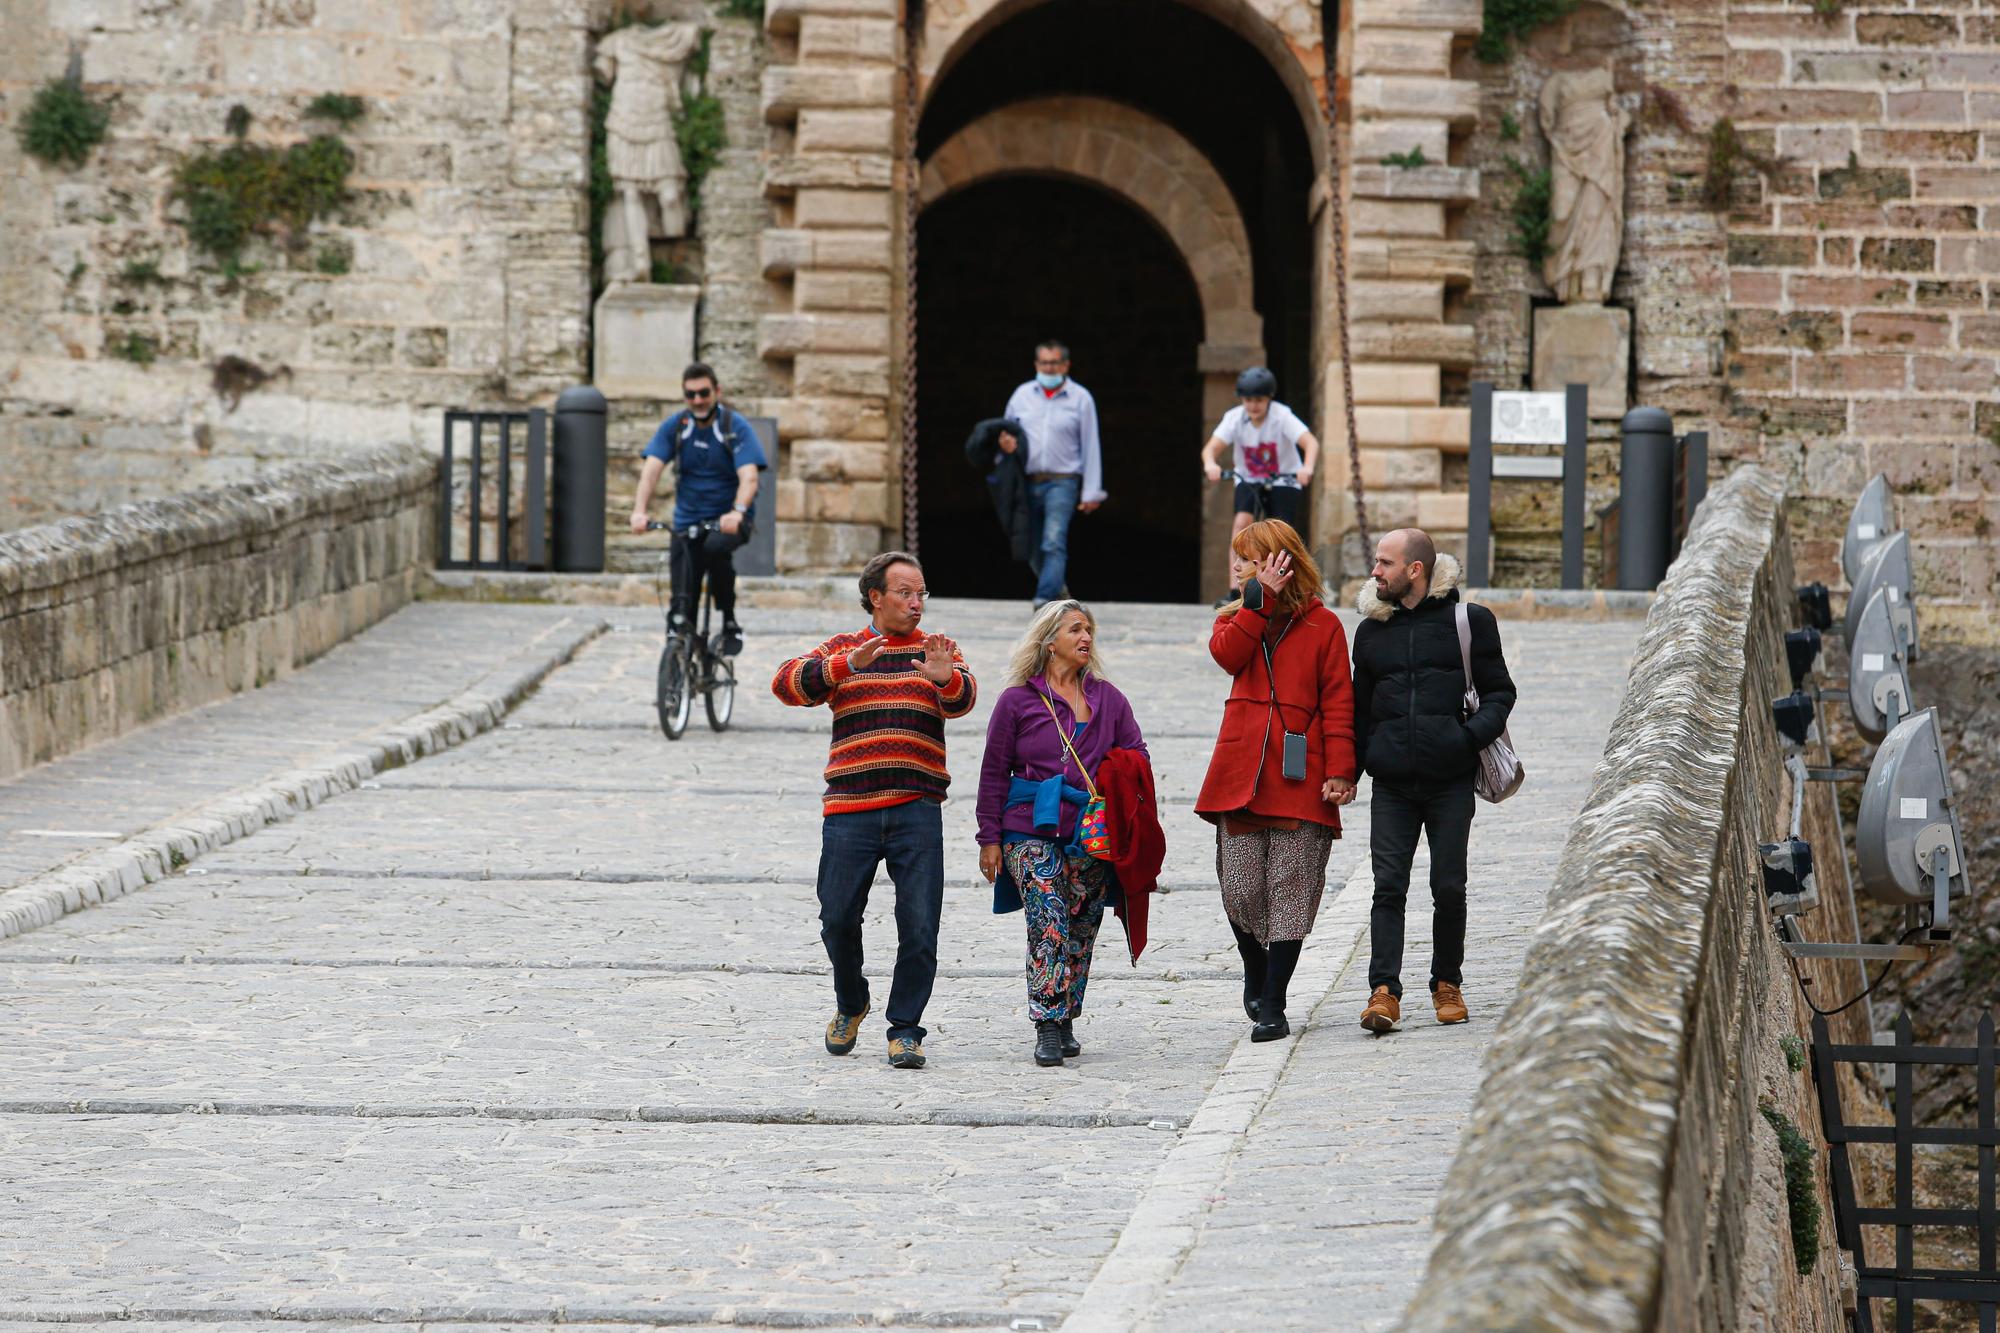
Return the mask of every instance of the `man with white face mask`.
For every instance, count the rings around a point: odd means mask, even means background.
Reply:
[[[1103,487],[1097,415],[1094,399],[1082,386],[1069,379],[1069,351],[1063,343],[1049,339],[1035,348],[1036,376],[1013,390],[1002,416],[1020,422],[1027,434],[1025,441],[1005,429],[998,436],[999,449],[1008,454],[1025,448],[1032,517],[1039,540],[1031,564],[1037,580],[1034,598],[1036,607],[1065,596],[1068,527],[1075,512],[1093,513],[1107,497]]]

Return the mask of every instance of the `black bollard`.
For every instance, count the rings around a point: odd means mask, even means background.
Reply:
[[[565,390],[556,400],[552,467],[553,569],[558,572],[600,572],[604,569],[608,406],[603,395],[593,387],[579,386]]]
[[[1625,414],[1622,424],[1618,545],[1619,588],[1626,590],[1654,590],[1662,580],[1668,567],[1672,536],[1674,459],[1675,443],[1671,415],[1658,408],[1638,407]]]

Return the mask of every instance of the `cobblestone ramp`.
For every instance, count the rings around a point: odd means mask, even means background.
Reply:
[[[1213,876],[1213,834],[1191,813],[1224,689],[1202,646],[1208,615],[1192,608],[1105,608],[1104,644],[1154,743],[1171,849],[1148,952],[1135,968],[1108,919],[1081,1036],[1086,1056],[1057,1071],[1029,1063],[1019,916],[995,917],[975,870],[970,796],[987,710],[1021,614],[1014,606],[938,603],[929,619],[959,640],[985,682],[979,712],[950,728],[958,800],[947,807],[948,893],[927,1071],[887,1069],[878,1012],[854,1058],[833,1060],[818,1045],[831,1000],[812,891],[827,716],[778,706],[766,689],[775,662],[859,615],[757,614],[732,731],[665,742],[649,710],[659,621],[630,610],[496,729],[213,852],[167,881],[0,944],[10,1040],[0,1046],[0,1156],[13,1180],[50,1183],[0,1197],[0,1333],[54,1319],[133,1320],[150,1331],[452,1320],[465,1327],[602,1321],[663,1327],[873,1325],[991,1328],[1074,1327],[1248,1328],[1380,1326],[1427,1251],[1429,1209],[1506,986],[1614,701],[1635,626],[1534,623],[1513,632],[1531,788],[1478,826],[1472,1025],[1371,1041],[1351,1025],[1364,967],[1366,796],[1333,856],[1328,909],[1301,966],[1296,1012],[1318,1011],[1301,1041],[1252,1048]],[[894,939],[886,881],[868,915],[872,983],[885,997]],[[1361,1220],[1382,1223],[1366,1252],[1352,1247]],[[1419,911],[1411,953],[1428,947]]]

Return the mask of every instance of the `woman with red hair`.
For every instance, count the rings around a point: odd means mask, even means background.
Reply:
[[[1254,1041],[1278,1040],[1291,1032],[1285,1014],[1287,987],[1322,898],[1332,841],[1341,833],[1338,807],[1354,799],[1357,770],[1348,640],[1339,619],[1321,602],[1322,577],[1295,529],[1278,519],[1245,527],[1231,542],[1231,580],[1244,597],[1220,610],[1211,635],[1210,654],[1234,679],[1196,811],[1217,826],[1217,863],[1223,901],[1245,968],[1244,1002]]]

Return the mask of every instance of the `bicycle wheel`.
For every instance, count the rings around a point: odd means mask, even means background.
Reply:
[[[689,679],[688,656],[682,643],[670,639],[663,651],[658,668],[656,684],[656,709],[662,730],[669,740],[678,740],[685,731],[691,716],[692,696]]]
[[[709,722],[714,731],[720,732],[728,728],[733,712],[735,680],[732,663],[727,659],[718,657],[710,660],[710,674],[704,697],[705,706]]]

